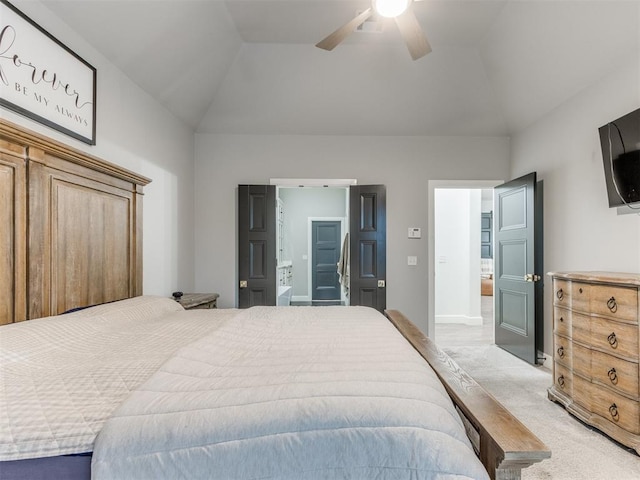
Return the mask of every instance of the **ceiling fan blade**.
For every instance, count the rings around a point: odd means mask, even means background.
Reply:
[[[396,23],[405,42],[410,52],[412,59],[416,60],[431,52],[432,50],[420,25],[413,11],[409,9],[404,13],[396,17],[395,18]]]
[[[315,45],[318,47],[330,51],[334,49],[339,44],[349,36],[357,27],[368,19],[372,14],[372,8],[370,7],[364,11],[349,22],[338,29]]]

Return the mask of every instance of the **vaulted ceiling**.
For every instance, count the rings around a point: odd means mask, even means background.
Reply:
[[[363,135],[508,135],[528,126],[589,85],[618,68],[640,68],[640,0],[426,0],[413,3],[414,11],[434,51],[418,61],[412,61],[393,21],[380,32],[356,32],[330,53],[315,47],[316,43],[372,3],[367,0],[40,0],[46,6],[155,99],[198,132],[213,133]]]

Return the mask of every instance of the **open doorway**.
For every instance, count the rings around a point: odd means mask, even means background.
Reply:
[[[278,305],[348,305],[348,299],[338,271],[338,265],[348,230],[349,188],[342,186],[278,186],[277,191],[277,251]]]
[[[429,287],[429,336],[442,346],[459,346],[488,345],[494,343],[493,258],[493,187],[501,183],[500,181],[432,181],[429,185],[430,204],[429,217],[431,235],[429,239],[430,275],[434,280]]]

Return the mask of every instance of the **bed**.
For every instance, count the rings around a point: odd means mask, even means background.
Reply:
[[[234,314],[232,309],[215,311],[215,315],[207,314],[202,310],[185,311],[177,302],[167,298],[142,296],[64,314],[0,327],[0,478],[71,478],[78,471],[88,471],[94,441],[105,420],[126,397],[152,374],[179,348],[209,333]]]
[[[232,309],[186,311],[170,298],[138,297],[68,314],[2,327],[0,346],[2,388],[0,402],[0,478],[283,478],[518,478],[520,469],[549,456],[548,450],[528,430],[485,393],[421,336],[413,325],[398,312],[388,312],[387,318],[368,307],[256,307],[241,311]],[[499,425],[486,429],[480,424],[495,416]],[[454,376],[441,381],[443,364]],[[425,359],[437,364],[431,369]]]
[[[185,310],[172,299],[142,296],[142,188],[151,180],[0,119],[0,187],[11,195],[0,196],[0,223],[10,227],[2,230],[0,284],[8,294],[0,306],[0,334],[0,479],[196,478],[202,476],[224,478],[520,478],[521,469],[551,456],[546,446],[467,375],[398,311],[377,312],[363,307],[273,307],[246,310]],[[105,302],[101,305],[66,314],[67,310]],[[280,409],[254,407],[275,403],[286,405]],[[259,375],[236,375],[246,369],[260,371]],[[262,443],[261,439],[274,438],[276,443]],[[430,432],[440,428],[435,441]]]

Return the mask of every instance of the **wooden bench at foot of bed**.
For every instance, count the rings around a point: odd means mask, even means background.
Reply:
[[[521,478],[521,469],[551,457],[551,451],[526,427],[463,370],[444,352],[399,311],[387,310],[385,314],[401,333],[430,365],[441,380],[453,402],[466,419],[465,425],[470,439],[477,451],[479,457],[492,479],[501,480],[516,480]]]

